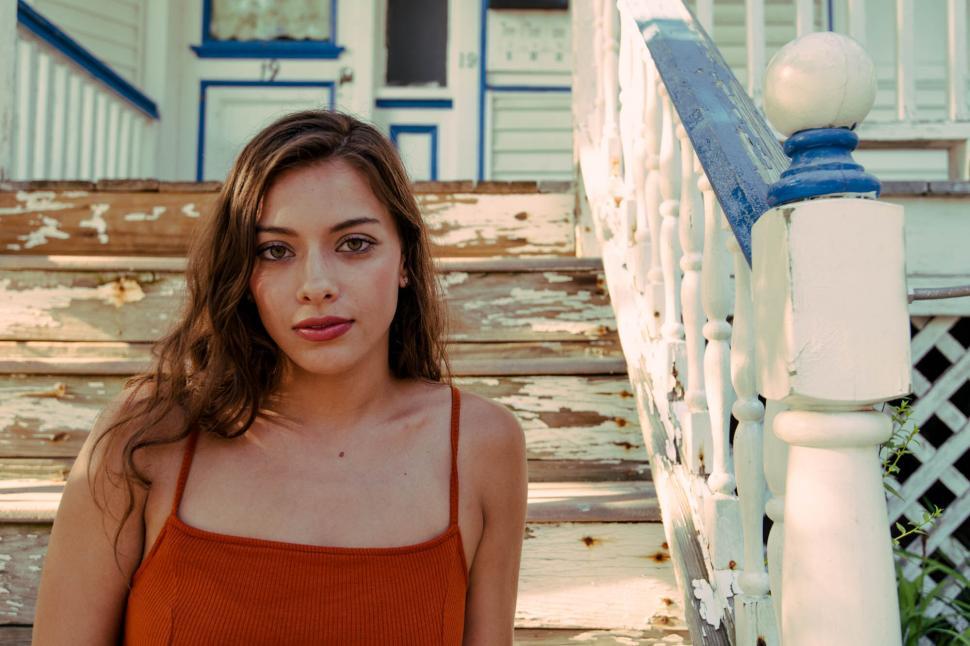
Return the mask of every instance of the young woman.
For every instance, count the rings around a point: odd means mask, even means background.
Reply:
[[[524,436],[515,416],[498,403],[453,387],[444,350],[445,310],[438,290],[428,237],[402,164],[389,141],[371,126],[341,113],[314,110],[287,115],[264,129],[242,150],[188,258],[186,304],[179,323],[156,346],[153,370],[133,378],[101,415],[69,476],[52,531],[40,585],[34,632],[34,646],[69,644],[298,644],[511,644],[527,494]]]

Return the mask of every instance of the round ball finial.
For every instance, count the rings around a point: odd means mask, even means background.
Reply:
[[[871,109],[875,99],[876,83],[873,61],[860,44],[847,36],[833,32],[816,32],[808,34],[788,43],[773,56],[766,69],[764,100],[765,113],[772,125],[786,137],[803,130],[825,128],[852,128],[863,120]]]

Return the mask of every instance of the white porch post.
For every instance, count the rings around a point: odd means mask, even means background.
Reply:
[[[849,128],[860,122],[871,108],[875,90],[873,64],[858,43],[838,34],[822,31],[791,42],[772,59],[766,75],[765,109],[775,128],[791,137],[784,147],[793,165],[769,191],[769,203],[776,205],[759,219],[752,232],[756,351],[760,392],[768,399],[782,401],[790,408],[775,417],[774,432],[790,446],[785,496],[782,579],[781,642],[786,646],[849,644],[856,646],[890,646],[901,643],[896,585],[878,448],[891,434],[891,420],[872,406],[910,392],[909,322],[905,279],[902,207],[873,199],[880,184],[850,158],[858,139]]]
[[[15,72],[16,66],[17,18],[17,2],[0,2],[0,180],[11,179],[13,168],[13,151],[12,142],[15,125],[15,110],[17,97]]]

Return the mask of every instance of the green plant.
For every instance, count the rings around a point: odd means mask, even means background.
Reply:
[[[898,490],[888,482],[888,478],[893,477],[900,472],[899,462],[903,456],[912,453],[909,447],[914,443],[919,432],[919,427],[914,424],[911,428],[906,428],[913,413],[908,399],[903,399],[898,406],[888,405],[893,427],[891,436],[880,448],[883,476],[883,487],[892,495],[902,498]],[[900,547],[903,539],[917,534],[925,535],[927,529],[944,511],[937,506],[931,503],[932,511],[924,511],[920,520],[915,522],[907,520],[908,527],[898,522],[894,525],[898,533],[893,539],[895,546]]]
[[[944,588],[952,582],[956,583],[964,590],[970,589],[970,581],[958,571],[939,561],[924,555],[897,549],[897,574],[900,617],[903,646],[918,646],[924,637],[930,639],[933,644],[945,646],[970,646],[970,627],[958,633],[952,626],[962,622],[970,622],[970,604],[959,598],[951,599],[944,594]],[[918,575],[912,580],[907,579],[903,572],[903,563],[907,560],[915,560],[920,566]],[[932,584],[931,588],[926,588],[926,579],[936,572],[945,576],[941,582]],[[942,604],[946,609],[933,616],[929,614],[934,603]]]
[[[925,637],[934,644],[948,646],[970,646],[970,628],[958,633],[952,626],[970,623],[970,605],[960,597],[952,599],[944,594],[944,589],[953,581],[963,590],[970,589],[970,582],[959,571],[940,561],[926,555],[926,531],[944,511],[936,505],[923,501],[924,506],[933,508],[924,512],[918,521],[906,521],[908,526],[896,522],[897,535],[893,539],[895,546],[898,595],[903,646],[918,646]],[[904,399],[896,406],[887,406],[894,426],[891,436],[880,448],[884,487],[890,495],[902,498],[901,493],[887,481],[900,472],[899,463],[903,456],[913,453],[909,448],[917,439],[919,428],[914,424],[909,427],[912,410],[908,399]],[[915,535],[921,535],[922,555],[901,549],[902,540]],[[913,580],[907,579],[903,572],[906,561],[916,561],[919,565],[919,572]],[[931,574],[941,574],[944,578],[937,584]],[[944,611],[937,611],[938,603],[943,606]],[[929,576],[931,582],[932,588],[926,583]]]

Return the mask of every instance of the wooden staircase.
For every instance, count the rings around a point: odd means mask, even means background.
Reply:
[[[655,497],[636,408],[598,258],[576,258],[573,192],[567,184],[450,182],[416,185],[430,231],[451,314],[450,354],[458,385],[503,403],[518,414],[527,436],[530,488],[516,620],[516,644],[688,644],[683,607]],[[65,477],[97,414],[129,376],[148,367],[150,343],[164,331],[179,308],[183,286],[184,253],[196,222],[215,198],[216,185],[127,181],[90,183],[37,183],[0,186],[0,347],[0,644],[28,644],[45,548]]]

